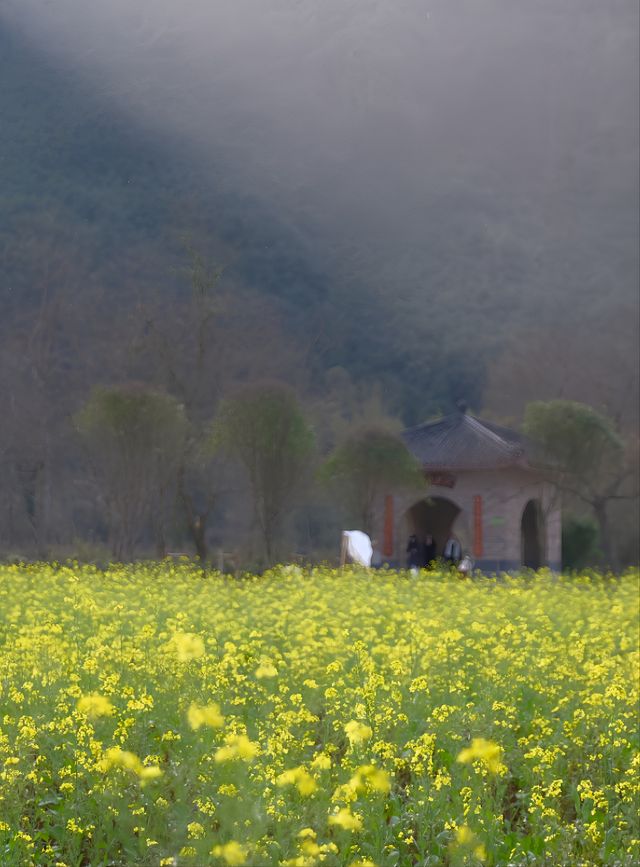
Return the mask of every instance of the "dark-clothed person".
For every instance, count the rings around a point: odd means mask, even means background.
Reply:
[[[408,540],[406,551],[407,557],[407,568],[411,569],[420,567],[420,546],[416,534],[411,534]]]
[[[437,556],[437,547],[432,535],[428,534],[425,539],[423,547],[423,568],[429,568]]]

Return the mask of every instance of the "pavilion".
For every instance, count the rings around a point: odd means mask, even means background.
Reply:
[[[424,496],[386,495],[383,510],[382,554],[385,561],[404,564],[407,539],[414,532],[422,542],[428,533],[434,537],[437,553],[441,554],[448,537],[453,533],[460,540],[463,551],[471,555],[476,567],[484,571],[508,571],[546,566],[559,571],[561,562],[561,513],[559,496],[536,463],[532,446],[517,432],[474,417],[463,408],[440,419],[404,430],[402,438],[409,451],[421,462],[427,484]]]

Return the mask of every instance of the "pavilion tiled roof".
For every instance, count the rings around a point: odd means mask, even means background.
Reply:
[[[492,423],[476,418],[461,410],[434,421],[425,423],[405,430],[402,434],[402,438],[409,451],[419,460],[425,469],[442,470],[487,469],[506,468],[512,466],[528,466],[526,439],[516,432]]]

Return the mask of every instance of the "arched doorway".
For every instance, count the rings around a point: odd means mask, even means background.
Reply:
[[[420,543],[424,542],[427,535],[432,534],[436,544],[436,555],[441,556],[446,542],[454,529],[458,517],[461,511],[459,507],[449,499],[442,497],[430,497],[418,502],[408,509],[406,515],[407,535],[412,533],[416,535]]]
[[[535,498],[527,502],[522,514],[521,525],[521,537],[522,563],[525,568],[538,569],[544,564],[545,549],[544,538],[544,521],[540,501]]]

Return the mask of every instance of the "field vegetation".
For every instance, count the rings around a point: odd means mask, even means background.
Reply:
[[[276,865],[299,867],[318,865],[629,865],[638,863],[638,573],[557,577],[551,574],[462,580],[439,573],[407,574],[279,567],[259,577],[229,578],[185,562],[109,567],[45,564],[0,566],[0,862],[4,865]]]

